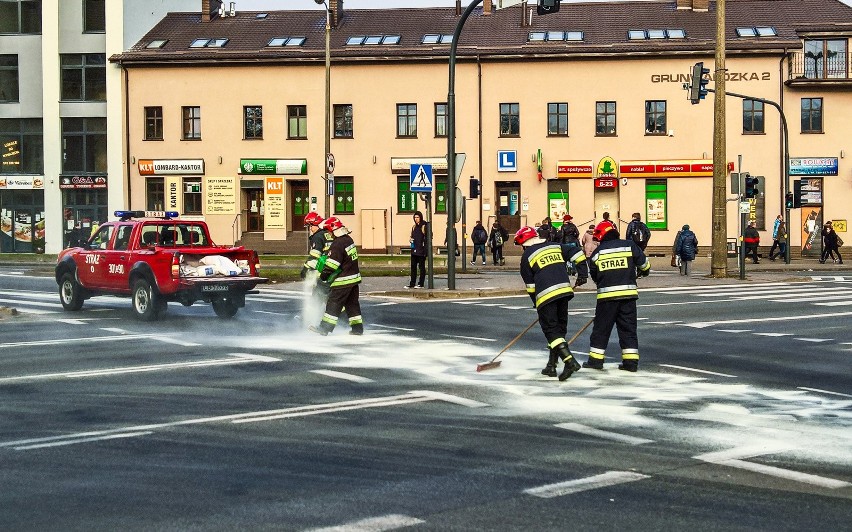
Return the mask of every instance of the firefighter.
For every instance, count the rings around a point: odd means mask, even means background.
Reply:
[[[350,334],[357,335],[363,335],[363,323],[359,300],[359,285],[361,278],[358,262],[358,253],[350,232],[337,217],[330,217],[324,221],[324,229],[331,234],[333,238],[324,267],[320,274],[319,283],[328,287],[328,299],[326,303],[325,312],[319,325],[309,327],[310,330],[324,336],[333,331],[340,315],[344,308],[349,320]]]
[[[583,363],[583,367],[602,370],[606,349],[613,326],[617,329],[622,355],[622,361],[618,369],[634,372],[638,370],[639,353],[638,348],[636,299],[638,299],[637,276],[647,276],[650,272],[650,263],[641,249],[632,241],[620,239],[618,231],[611,221],[603,221],[594,229],[593,238],[601,243],[589,259],[590,276],[597,286],[597,298],[594,322],[590,340],[590,351],[588,361]]]
[[[321,261],[321,257],[327,253],[333,240],[333,236],[329,232],[322,228],[324,220],[318,213],[312,211],[305,216],[304,221],[304,226],[308,228],[310,233],[309,240],[309,255],[302,268],[300,274],[301,279],[305,279],[310,270],[322,271],[322,264],[317,264]]]
[[[587,280],[587,269],[585,256],[581,248],[564,248],[557,242],[550,242],[540,237],[535,228],[528,226],[518,229],[513,242],[524,247],[520,265],[520,273],[539,316],[539,323],[549,346],[549,359],[541,374],[552,377],[557,377],[556,366],[560,358],[564,363],[563,371],[557,376],[563,382],[582,366],[574,359],[565,338],[567,330],[568,304],[574,295],[568,274],[566,260],[575,264],[578,271],[577,285],[583,285]]]

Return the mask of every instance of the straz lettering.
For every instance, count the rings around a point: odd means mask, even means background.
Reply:
[[[86,255],[85,257],[86,261],[85,259],[86,264],[99,264],[100,255]]]
[[[620,258],[603,259],[598,261],[597,267],[600,271],[604,271],[614,269],[627,269],[627,257],[618,257]]]
[[[558,250],[546,251],[536,258],[536,262],[540,268],[553,264],[559,263],[564,261],[562,254],[561,249]]]
[[[109,273],[114,274],[124,274],[124,265],[122,264],[109,264]]]

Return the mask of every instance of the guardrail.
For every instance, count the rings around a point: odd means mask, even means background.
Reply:
[[[852,66],[852,53],[836,53],[825,59],[821,54],[815,56],[809,52],[793,52],[788,65],[788,75],[790,80],[850,80],[850,66]]]

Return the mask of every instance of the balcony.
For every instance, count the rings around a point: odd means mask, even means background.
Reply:
[[[788,64],[788,78],[785,84],[790,87],[799,87],[811,89],[816,88],[852,88],[852,53],[833,53],[826,59],[822,53],[814,54],[810,52],[794,52]]]

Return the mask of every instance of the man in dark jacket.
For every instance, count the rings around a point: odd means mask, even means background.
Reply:
[[[537,228],[538,236],[548,242],[556,241],[556,229],[553,227],[551,217],[547,217],[543,219],[541,225]]]
[[[557,240],[564,246],[580,246],[579,238],[580,236],[578,228],[572,222],[573,217],[569,214],[563,216],[563,223],[558,233]]]
[[[743,239],[745,252],[745,256],[747,259],[750,255],[754,264],[759,264],[758,252],[758,248],[760,241],[760,236],[755,226],[756,222],[752,219],[748,224],[744,232],[744,237]]]
[[[502,226],[499,221],[495,221],[489,236],[488,243],[491,248],[494,265],[504,265],[505,261],[503,255],[503,246],[508,237],[508,231],[504,228]]]
[[[641,221],[641,214],[637,212],[638,213],[633,213],[631,222],[628,225],[626,229],[626,238],[633,241],[643,252],[646,248],[651,235],[651,232],[645,223]]]
[[[485,246],[488,240],[488,233],[482,224],[480,220],[477,220],[475,225],[471,233],[471,237],[473,245],[473,256],[471,261],[471,265],[475,265],[477,255],[481,253],[482,261],[482,266],[486,265]]]
[[[349,320],[350,334],[357,335],[362,335],[364,330],[359,300],[359,286],[361,279],[358,261],[358,251],[347,229],[337,217],[329,217],[324,224],[324,228],[332,234],[334,239],[328,251],[328,257],[321,273],[319,282],[328,288],[329,294],[324,314],[318,327],[310,326],[310,330],[324,336],[333,331],[344,308]]]
[[[682,229],[679,233],[676,246],[676,254],[681,258],[680,269],[681,275],[688,275],[690,268],[690,264],[695,258],[697,254],[698,244],[697,238],[691,230],[689,225],[683,225]]]
[[[544,241],[533,227],[526,226],[519,229],[514,238],[514,244],[523,246],[524,250],[520,264],[520,273],[539,316],[539,322],[548,343],[549,357],[547,365],[541,372],[545,376],[557,377],[556,366],[560,358],[564,363],[563,371],[557,376],[563,382],[581,367],[573,357],[565,338],[567,330],[568,304],[574,295],[567,271],[566,261],[571,261],[576,267],[578,271],[577,285],[585,284],[588,276],[585,255],[579,247],[566,248],[557,243]],[[568,248],[573,250],[569,256]]]
[[[837,233],[833,230],[833,225],[831,221],[827,221],[821,230],[821,234],[823,241],[823,250],[819,262],[824,264],[830,256],[834,262],[841,264],[843,263],[839,249]]]
[[[638,370],[639,353],[638,348],[636,299],[638,299],[637,275],[646,277],[650,272],[650,263],[642,251],[633,241],[620,239],[618,231],[612,222],[603,221],[594,229],[594,237],[601,243],[589,259],[589,269],[591,277],[597,285],[597,301],[593,328],[590,338],[590,351],[588,360],[582,367],[602,370],[605,356],[605,352],[613,326],[617,328],[620,346],[622,351],[622,362],[618,367],[623,370],[634,372]]]

